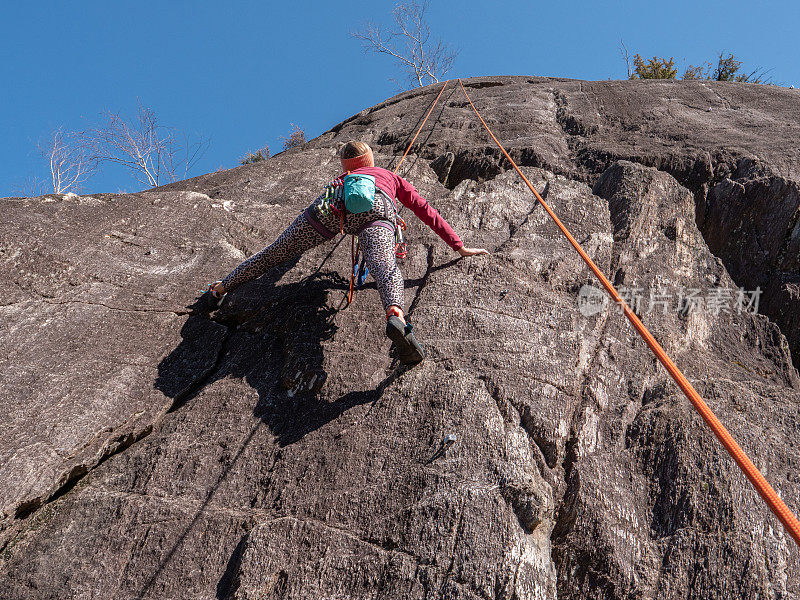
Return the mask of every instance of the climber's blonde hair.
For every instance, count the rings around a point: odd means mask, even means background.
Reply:
[[[339,154],[341,159],[344,160],[361,156],[365,154],[370,153],[371,149],[366,143],[359,141],[348,141],[341,149]]]

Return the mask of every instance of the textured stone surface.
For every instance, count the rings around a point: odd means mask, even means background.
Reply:
[[[488,141],[459,91],[447,94],[402,172],[435,204],[468,244],[488,247],[491,258],[460,259],[414,218],[409,219],[410,256],[403,266],[409,311],[430,358],[411,371],[398,370],[383,333],[380,303],[372,282],[343,310],[350,249],[331,243],[237,290],[214,312],[196,299],[200,285],[221,275],[276,236],[337,171],[336,145],[352,136],[373,143],[379,165],[388,165],[438,90],[426,88],[395,97],[354,117],[299,149],[267,160],[137,194],[5,200],[0,236],[1,303],[3,432],[0,447],[0,585],[8,599],[47,598],[791,598],[800,597],[797,548],[629,326],[613,308],[586,317],[578,308],[579,291],[593,276]],[[534,78],[469,79],[472,98],[530,178],[604,272],[620,286],[717,290],[762,285],[764,315],[671,310],[643,313],[644,321],[792,509],[800,510],[798,429],[800,382],[789,352],[798,344],[798,91],[749,85],[694,82],[587,82]],[[458,441],[442,453],[441,442],[451,432]]]

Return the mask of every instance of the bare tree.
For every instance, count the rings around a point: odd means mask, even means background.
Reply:
[[[184,178],[208,148],[209,140],[198,135],[194,138],[171,127],[160,125],[153,111],[139,102],[136,118],[128,121],[118,113],[107,111],[102,114],[100,124],[89,128],[82,132],[83,143],[99,161],[109,162],[121,165],[130,170],[140,183],[152,187],[157,186],[166,181],[175,182],[180,174]]]
[[[622,39],[620,39],[620,51],[626,63],[627,71],[627,79],[633,79],[631,67],[631,63],[629,53]]]
[[[98,161],[89,148],[85,146],[80,138],[73,133],[64,131],[62,127],[58,127],[45,142],[39,142],[38,147],[40,153],[49,163],[53,192],[59,194],[71,191],[80,191],[82,185],[97,169]]]
[[[389,55],[396,60],[411,84],[421,86],[436,82],[449,71],[458,52],[440,40],[432,40],[430,28],[425,20],[425,12],[429,4],[428,0],[413,0],[396,4],[393,10],[395,24],[392,29],[386,29],[372,22],[366,23],[361,30],[350,34],[361,41],[365,52],[372,52]]]
[[[12,194],[28,197],[36,197],[41,196],[47,193],[47,182],[35,175],[29,175],[24,180],[15,182],[11,187]]]

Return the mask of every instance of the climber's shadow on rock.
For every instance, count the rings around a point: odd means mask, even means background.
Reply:
[[[183,340],[159,365],[155,387],[174,400],[169,411],[178,410],[207,386],[228,376],[244,380],[259,393],[253,411],[270,428],[281,446],[296,442],[310,432],[323,426],[354,406],[377,400],[385,387],[385,382],[376,389],[349,393],[333,402],[321,400],[318,394],[328,375],[323,366],[323,341],[330,339],[338,329],[333,319],[338,310],[327,303],[328,295],[346,291],[347,283],[338,273],[318,271],[299,282],[282,285],[275,284],[296,263],[289,263],[275,269],[259,280],[243,286],[227,297],[220,308],[213,306],[207,294],[188,307],[192,311],[181,332]]]
[[[321,268],[298,283],[275,284],[297,261],[275,268],[259,280],[246,284],[227,297],[221,307],[214,306],[207,293],[188,307],[191,312],[181,331],[182,341],[159,365],[155,387],[173,400],[170,412],[191,406],[190,401],[207,386],[228,376],[246,381],[259,395],[252,412],[271,429],[279,445],[285,446],[301,439],[308,433],[325,425],[353,406],[377,399],[385,386],[381,385],[377,390],[349,393],[333,402],[319,400],[318,392],[328,375],[323,368],[323,342],[332,337],[337,329],[333,319],[338,309],[329,306],[327,295],[347,292],[347,282],[335,272],[323,272]],[[241,442],[239,449],[227,463],[194,516],[139,592],[138,598],[146,595],[196,524],[218,488],[254,438],[261,424],[257,421]],[[218,589],[218,597],[228,597],[229,577],[226,570]],[[232,405],[236,400],[226,398]]]

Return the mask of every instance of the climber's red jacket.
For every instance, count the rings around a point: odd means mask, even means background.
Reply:
[[[370,175],[374,177],[376,185],[390,197],[399,199],[402,204],[412,210],[417,217],[421,220],[446,242],[452,249],[458,250],[463,246],[463,242],[436,209],[430,205],[426,199],[420,196],[414,186],[391,171],[378,167],[360,167],[351,173]]]

